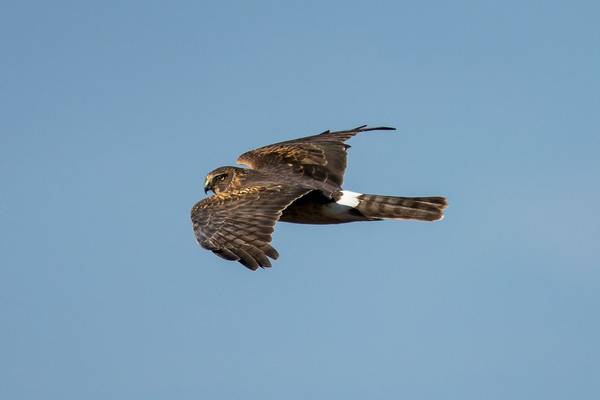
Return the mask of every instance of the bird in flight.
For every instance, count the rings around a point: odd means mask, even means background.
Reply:
[[[227,260],[238,261],[251,270],[272,267],[269,258],[276,260],[280,254],[271,246],[272,234],[277,221],[305,224],[335,224],[362,221],[397,220],[410,219],[428,221],[442,220],[447,203],[446,197],[400,197],[357,193],[341,189],[347,162],[348,139],[362,132],[396,130],[389,127],[369,128],[364,125],[350,130],[333,132],[327,131],[320,134],[268,145],[242,154],[236,162],[250,168],[227,166],[218,168],[208,174],[204,186],[205,193],[212,190],[214,194],[195,204],[191,211],[191,218],[196,238],[200,246]]]

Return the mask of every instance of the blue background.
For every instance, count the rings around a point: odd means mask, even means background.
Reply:
[[[1,17],[0,121],[0,396],[4,399],[324,399],[328,398],[487,399],[600,399],[600,216],[600,157],[600,7],[597,2],[526,1],[388,2],[115,2],[21,2],[4,5]],[[451,204],[441,223],[389,222],[327,226],[278,224],[273,243],[282,255],[271,270],[252,273],[197,247],[192,233],[188,210],[201,198],[205,174],[217,166],[233,164],[239,154],[254,147],[332,129],[344,129],[363,124],[397,126],[397,132],[372,132],[352,139],[346,188],[360,192],[405,195],[447,195]]]

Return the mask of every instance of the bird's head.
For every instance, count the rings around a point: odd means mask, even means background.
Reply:
[[[226,166],[215,169],[206,176],[204,187],[205,194],[209,192],[207,191],[212,191],[216,194],[227,190],[232,181],[236,174],[236,171],[240,169],[236,167]]]

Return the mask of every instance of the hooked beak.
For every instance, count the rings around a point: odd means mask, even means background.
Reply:
[[[204,190],[205,194],[207,194],[209,190],[213,190],[213,188],[208,179],[205,182],[204,186]]]

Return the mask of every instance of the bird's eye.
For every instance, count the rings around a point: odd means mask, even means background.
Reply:
[[[217,177],[218,182],[219,181],[223,181],[226,177],[228,175],[224,174]]]

